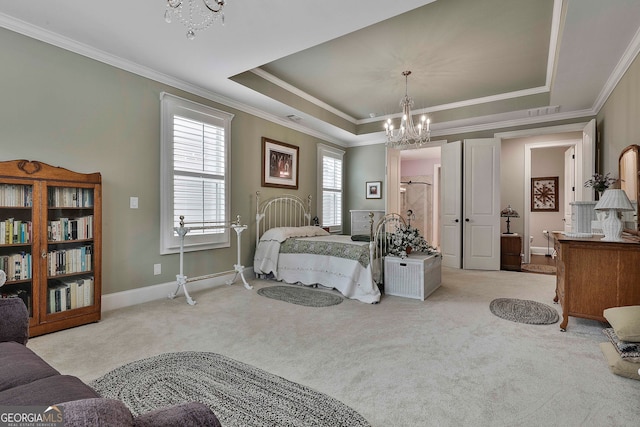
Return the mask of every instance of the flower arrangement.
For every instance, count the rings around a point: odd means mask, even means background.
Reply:
[[[605,174],[607,175],[602,175],[596,172],[591,179],[587,180],[584,184],[585,187],[591,187],[595,190],[600,193],[604,192],[607,189],[613,184],[617,182],[617,179],[610,177],[610,173]]]
[[[399,226],[390,237],[389,254],[405,258],[413,251],[431,254],[440,254],[437,250],[426,241],[417,228],[409,226]]]

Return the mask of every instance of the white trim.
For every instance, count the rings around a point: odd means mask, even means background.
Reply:
[[[249,71],[256,75],[291,93],[296,95],[305,100],[354,124],[358,123],[357,119],[316,98],[300,89],[282,80],[268,72],[259,68],[255,68]]]
[[[174,235],[173,230],[175,226],[173,214],[174,200],[174,193],[173,180],[174,176],[173,163],[173,129],[174,115],[181,115],[210,124],[224,128],[225,150],[225,170],[224,174],[225,190],[224,199],[226,220],[230,222],[231,215],[230,205],[231,195],[231,123],[234,118],[233,114],[185,99],[166,92],[160,92],[161,108],[161,121],[160,202],[160,255],[178,253],[180,249],[180,238]],[[184,251],[186,252],[231,247],[229,228],[220,234],[200,236],[188,235],[184,237]]]
[[[176,290],[177,282],[173,282],[163,283],[109,294],[103,295],[101,301],[102,312],[105,312],[149,302],[168,298],[168,295]],[[212,277],[189,279],[189,289],[191,293],[214,288],[224,285],[235,277],[236,273],[236,271],[222,272]],[[247,267],[243,272],[247,274],[253,274],[253,267]],[[184,294],[180,292],[176,298],[176,300],[184,298]]]

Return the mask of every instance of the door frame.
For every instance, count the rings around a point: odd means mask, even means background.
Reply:
[[[523,217],[524,222],[523,253],[523,263],[530,263],[530,245],[529,241],[530,231],[529,227],[530,225],[529,210],[526,205],[530,199],[531,163],[531,150],[538,148],[564,146],[575,146],[576,162],[576,182],[586,176],[590,176],[593,172],[596,164],[591,165],[591,170],[585,170],[586,166],[584,157],[593,157],[593,152],[586,156],[583,152],[584,136],[585,129],[595,120],[588,122],[584,122],[572,124],[529,129],[525,130],[500,133],[496,133],[495,137],[502,140],[509,139],[542,136],[552,134],[558,134],[574,132],[583,132],[583,140],[569,140],[549,142],[542,142],[525,144],[524,155],[524,199],[525,207]],[[576,200],[582,200],[580,197],[581,192],[576,191]],[[595,147],[595,141],[591,141],[592,149]]]

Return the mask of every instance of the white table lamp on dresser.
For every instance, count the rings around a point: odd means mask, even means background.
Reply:
[[[603,194],[601,198],[596,205],[594,209],[597,211],[607,211],[607,216],[601,223],[604,236],[601,240],[606,241],[622,241],[621,237],[623,226],[622,222],[618,216],[618,212],[623,211],[632,211],[633,207],[624,190],[618,189],[607,189]]]

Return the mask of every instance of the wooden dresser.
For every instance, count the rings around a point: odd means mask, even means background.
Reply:
[[[572,238],[559,233],[553,233],[557,255],[557,280],[555,301],[561,303],[563,319],[559,327],[562,331],[566,330],[569,316],[606,321],[602,314],[605,308],[633,305],[640,305],[640,241],[627,239],[623,242],[601,242],[602,235],[588,238]]]

